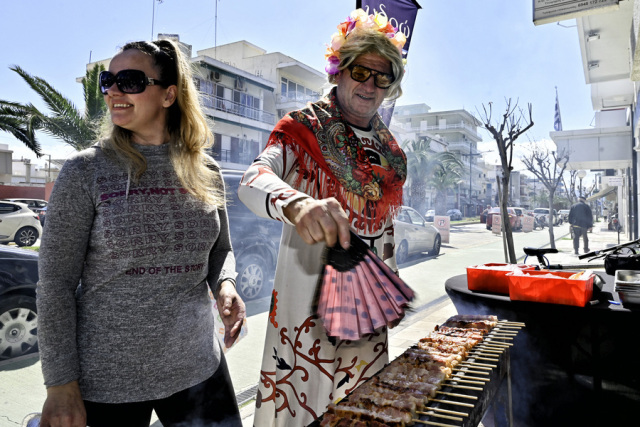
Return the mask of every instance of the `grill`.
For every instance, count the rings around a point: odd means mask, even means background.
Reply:
[[[457,315],[452,317],[398,357],[336,404],[329,405],[327,412],[309,426],[385,426],[426,425],[454,427],[477,426],[493,402],[501,403],[493,406],[504,408],[496,416],[506,418],[507,425],[512,425],[510,373],[510,349],[517,334],[525,324],[499,320],[494,316]],[[506,388],[501,386],[506,380]]]

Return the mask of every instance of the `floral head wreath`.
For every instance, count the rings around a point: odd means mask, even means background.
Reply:
[[[339,31],[333,34],[331,41],[327,48],[325,56],[328,62],[325,71],[329,74],[337,74],[340,61],[340,49],[346,41],[347,37],[355,30],[359,28],[364,29],[374,29],[387,35],[392,43],[398,48],[403,57],[407,52],[402,49],[406,41],[405,35],[396,28],[392,26],[385,14],[376,13],[369,15],[361,8],[353,11],[347,19],[336,27]],[[402,62],[407,62],[404,58]]]

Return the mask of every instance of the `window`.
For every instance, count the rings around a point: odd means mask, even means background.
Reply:
[[[313,101],[317,100],[320,96],[320,94],[311,89],[307,88],[304,86],[288,79],[282,76],[281,81],[281,96],[283,100],[288,100],[305,102],[310,100]]]
[[[424,225],[424,221],[423,220],[419,215],[414,212],[410,211],[406,212],[408,213],[411,219],[411,223],[415,225],[420,225],[420,226]]]
[[[0,203],[0,214],[8,214],[14,212],[20,208],[16,205],[11,204],[7,203]]]

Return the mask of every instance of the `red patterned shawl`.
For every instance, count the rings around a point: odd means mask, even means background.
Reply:
[[[379,232],[390,217],[395,217],[402,202],[402,187],[406,178],[406,156],[378,114],[373,117],[371,124],[382,144],[382,153],[391,168],[382,176],[375,173],[369,158],[351,127],[346,124],[338,107],[334,88],[327,97],[315,103],[309,103],[307,107],[290,113],[278,122],[274,129],[268,145],[277,144],[285,145],[296,153],[298,160],[299,174],[295,186],[308,194],[318,198],[335,197],[345,209],[353,226],[368,232]],[[327,177],[325,182],[318,182],[318,168],[322,169]]]

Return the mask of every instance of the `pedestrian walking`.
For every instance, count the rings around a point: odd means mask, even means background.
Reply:
[[[240,199],[258,215],[284,222],[283,230],[256,403],[254,426],[301,426],[310,424],[325,411],[328,405],[344,396],[373,375],[388,362],[388,339],[386,326],[357,341],[338,340],[328,337],[322,323],[312,309],[316,289],[322,266],[321,258],[325,246],[349,246],[351,229],[395,272],[393,219],[402,204],[402,186],[406,177],[406,157],[377,112],[384,99],[394,99],[400,96],[403,71],[402,47],[405,37],[389,24],[383,16],[368,15],[360,9],[353,12],[347,21],[338,26],[340,32],[334,36],[327,54],[329,81],[336,85],[325,98],[286,115],[276,126],[265,149],[245,173],[239,188]]]
[[[47,393],[40,426],[148,427],[154,410],[164,426],[242,426],[239,412],[224,356],[214,330],[210,290],[215,295],[226,330],[225,344],[230,345],[239,334],[246,309],[235,289],[235,261],[231,247],[222,179],[216,162],[205,153],[213,139],[203,115],[188,62],[175,44],[167,40],[127,43],[100,75],[100,86],[113,123],[104,140],[66,160],[54,187],[48,207],[47,232],[43,237],[40,253],[37,298],[40,356]]]
[[[593,226],[593,218],[591,209],[586,203],[586,199],[584,196],[580,196],[578,202],[571,207],[569,214],[569,221],[573,234],[573,243],[575,254],[579,255],[580,237],[583,237],[584,251],[586,253],[590,252],[589,247],[588,232]]]

